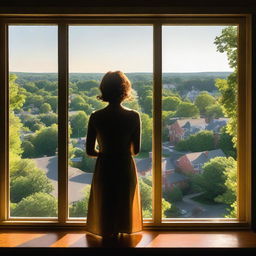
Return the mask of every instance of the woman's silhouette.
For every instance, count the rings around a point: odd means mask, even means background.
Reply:
[[[92,113],[89,120],[87,137],[86,142],[86,151],[89,156],[97,157],[88,206],[87,223],[87,231],[104,237],[109,236],[114,236],[120,233],[131,233],[141,231],[142,227],[142,218],[140,196],[136,166],[132,156],[138,154],[140,147],[141,126],[140,117],[136,111],[123,107],[120,102],[130,97],[131,91],[131,84],[128,78],[120,71],[108,72],[103,78],[100,85],[101,94],[100,99],[109,103],[108,106]],[[98,143],[98,149],[96,149],[96,139]]]

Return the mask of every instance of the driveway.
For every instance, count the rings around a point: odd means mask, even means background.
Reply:
[[[202,194],[204,193],[202,191],[201,193],[197,193],[191,194],[184,196],[182,201],[178,202],[175,203],[175,207],[176,206],[180,209],[186,210],[188,213],[181,216],[179,217],[183,218],[222,218],[228,213],[226,209],[228,207],[224,204],[215,204],[213,205],[203,204],[193,200],[193,198]]]

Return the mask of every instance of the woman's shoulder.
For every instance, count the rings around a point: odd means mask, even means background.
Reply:
[[[123,106],[124,110],[128,111],[126,112],[133,116],[139,117],[140,115],[138,111],[128,108]]]

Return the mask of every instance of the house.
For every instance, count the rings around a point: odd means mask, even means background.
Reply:
[[[188,135],[194,134],[202,130],[205,130],[205,128],[207,125],[207,124],[204,118],[198,118],[196,119],[190,118],[186,119],[179,119],[177,120],[172,124],[168,126],[169,132],[169,141],[173,144],[175,144],[181,140],[185,139],[190,136]]]
[[[137,170],[139,176],[146,176],[151,174],[152,168],[152,158],[148,157],[146,158],[141,158],[143,159],[135,158],[135,159]]]
[[[222,150],[221,149],[218,149],[214,150],[208,151],[189,153],[182,156],[178,159],[176,161],[176,165],[177,167],[182,173],[187,174],[193,174],[202,173],[202,166],[211,159],[217,157],[224,157],[226,156]]]
[[[185,176],[176,172],[175,171],[175,166],[171,158],[163,158],[162,161],[162,187],[163,191],[171,191],[173,190],[175,186],[177,186],[181,188],[185,188],[188,185],[187,180],[188,182],[188,177]]]
[[[228,119],[229,118],[217,118],[219,119],[214,119],[210,121],[206,127],[206,130],[213,131],[215,133],[219,133],[221,128],[227,125]]]
[[[187,97],[190,101],[194,102],[196,98],[200,93],[201,91],[193,89],[191,90],[186,94],[186,99]]]
[[[228,118],[224,118],[214,119],[212,120],[208,123],[205,118],[189,118],[187,119],[177,119],[173,124],[169,125],[168,124],[169,134],[169,139],[170,143],[175,144],[181,140],[188,138],[190,135],[195,134],[201,131],[206,130],[212,131],[215,133],[219,133],[221,128],[225,126],[228,122]]]
[[[182,174],[176,172],[172,172],[174,173],[167,174],[164,179],[163,186],[162,184],[163,191],[171,191],[176,187],[178,187],[182,189],[188,187],[188,183],[189,179],[188,177]]]

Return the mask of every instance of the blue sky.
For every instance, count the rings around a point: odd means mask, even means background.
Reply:
[[[106,72],[110,70],[121,70],[124,72],[152,72],[153,66],[153,43],[153,31],[151,26],[71,26],[69,30],[69,68],[70,72]],[[218,26],[163,26],[163,72],[195,72],[218,71],[231,71],[228,64],[226,55],[216,52],[216,47],[213,43],[215,37],[220,34],[224,27]],[[31,72],[57,72],[57,26],[10,26],[9,31],[9,65],[10,71]]]

